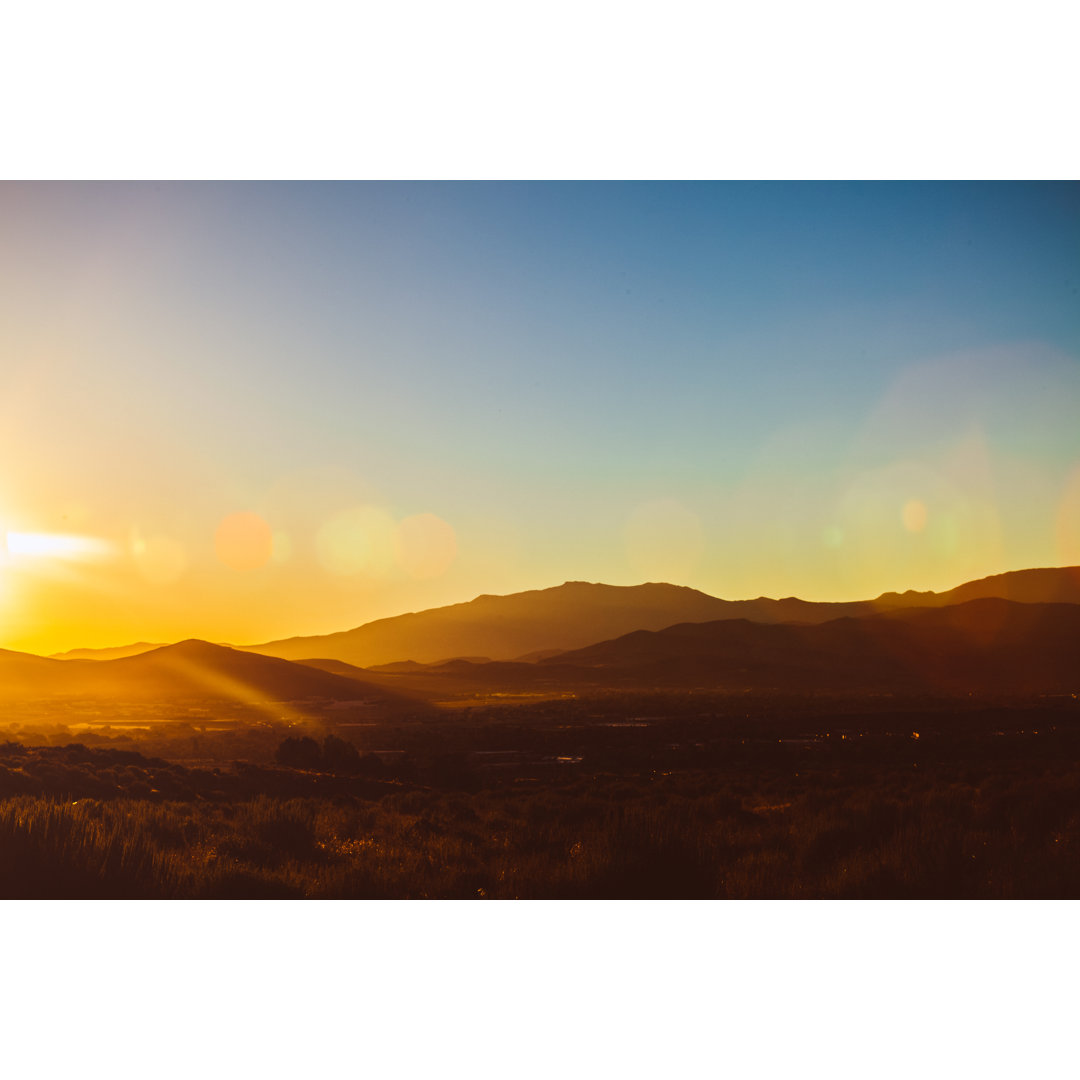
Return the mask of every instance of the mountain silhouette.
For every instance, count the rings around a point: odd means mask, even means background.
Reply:
[[[0,651],[0,698],[30,700],[73,698],[113,701],[156,701],[165,703],[182,699],[219,700],[234,703],[255,703],[320,700],[339,701],[368,700],[385,704],[413,704],[410,700],[376,685],[328,671],[193,639],[115,660],[61,660]]]
[[[639,631],[541,662],[537,667],[557,667],[565,679],[567,671],[591,672],[593,681],[642,686],[709,686],[734,690],[948,692],[1070,693],[1080,690],[1080,605],[1025,603],[985,597],[948,607],[897,609],[860,618],[847,617],[816,625],[766,624],[737,620],[675,625],[660,631]]]
[[[358,698],[357,683],[332,673],[322,672],[275,658],[263,657],[195,639],[185,641],[131,657],[97,663],[82,678],[85,685],[100,671],[100,681],[106,685],[114,681],[128,693],[140,688],[150,695],[222,696],[233,697],[246,686],[258,697],[282,700]]]
[[[843,617],[864,617],[895,609],[946,606],[989,596],[1023,602],[1080,602],[1080,566],[1014,571],[967,583],[947,592],[886,593],[873,600],[834,603],[806,601],[796,598],[726,601],[687,587],[656,583],[628,587],[572,581],[552,588],[499,596],[483,595],[469,602],[373,621],[350,630],[324,635],[291,638],[243,647],[248,651],[287,659],[330,658],[365,668],[410,662],[417,664],[443,663],[449,657],[485,657],[495,661],[524,660],[544,662],[544,655],[574,650],[637,630],[658,630],[681,623],[700,623],[724,619],[744,619],[757,623],[817,624]]]
[[[627,587],[579,582],[569,582],[553,588],[500,596],[483,595],[469,602],[375,621],[347,631],[313,637],[299,637],[246,647],[252,651],[289,659],[334,658],[363,667],[406,661],[433,663],[452,657],[468,656],[505,660],[541,650],[575,648],[638,628],[659,629],[674,622],[720,618],[727,603],[690,588],[666,584],[649,584]]]
[[[1024,603],[1063,603],[1080,604],[1080,566],[1055,568],[1039,568],[1007,572],[972,581],[942,593],[908,591],[902,594],[884,593],[873,602],[880,607],[917,607],[950,606],[985,598],[998,598]]]
[[[157,643],[139,642],[128,645],[98,648],[76,648],[63,652],[52,654],[52,659],[69,660],[103,660],[116,659],[136,655],[163,647],[169,643]]]
[[[58,684],[70,676],[68,668],[82,667],[86,661],[64,661],[11,650],[0,649],[0,699],[48,696],[47,688]]]
[[[580,687],[710,687],[730,690],[1073,693],[1080,691],[1080,567],[1017,571],[970,582],[943,593],[887,593],[872,601],[821,605],[792,598],[724,601],[685,587],[662,584],[621,587],[580,582],[502,597],[482,596],[468,603],[376,621],[346,632],[240,649],[193,639],[114,659],[59,659],[0,649],[0,699],[8,702],[71,699],[167,702],[193,698],[233,702],[364,701],[415,708],[419,699],[437,700],[447,692],[520,688],[543,692]],[[300,662],[261,651],[273,648],[291,653]]]

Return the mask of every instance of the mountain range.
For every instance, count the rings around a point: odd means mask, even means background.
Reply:
[[[81,659],[96,660],[106,660],[117,659],[140,654],[164,647],[170,643],[164,642],[150,643],[145,641],[121,646],[101,648],[76,648],[63,652],[52,654],[52,658],[63,660],[77,660]]]
[[[353,629],[326,635],[290,638],[244,647],[249,651],[286,659],[333,658],[362,668],[401,662],[434,663],[455,657],[486,658],[493,660],[537,659],[531,654],[575,650],[637,630],[660,630],[679,623],[696,623],[727,619],[744,619],[757,623],[820,623],[842,617],[863,617],[898,608],[939,607],[990,597],[1029,603],[1055,602],[1080,603],[1080,567],[1023,570],[987,577],[941,593],[925,592],[886,593],[873,600],[840,603],[812,602],[791,598],[726,601],[687,587],[658,583],[626,587],[573,581],[551,588],[501,596],[482,595],[472,601],[369,622]]]
[[[1080,689],[1080,604],[1021,603],[997,598],[981,598],[950,606],[893,610],[859,618],[846,617],[815,625],[753,623],[743,619],[671,626],[661,631],[639,631],[541,662],[540,666],[581,669],[602,675],[604,681],[646,686],[678,685],[780,691],[858,691],[1066,693]]]
[[[167,702],[187,698],[240,702],[367,702],[415,710],[419,703],[457,694],[527,689],[531,692],[603,687],[665,687],[776,691],[999,692],[1074,693],[1080,690],[1080,566],[1019,571],[970,582],[943,593],[887,593],[871,601],[831,604],[789,598],[725,601],[685,587],[663,584],[620,587],[580,582],[506,596],[481,596],[471,602],[377,621],[338,634],[294,638],[244,649],[190,640],[171,645],[71,651],[61,660],[0,649],[0,701],[72,700]]]
[[[168,702],[192,699],[256,705],[269,702],[320,701],[366,701],[386,705],[415,706],[415,702],[388,688],[376,686],[353,677],[192,639],[132,656],[100,661],[54,659],[0,649],[0,701],[36,701]]]

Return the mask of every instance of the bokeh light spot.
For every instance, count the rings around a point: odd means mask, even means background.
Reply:
[[[72,560],[87,560],[106,557],[114,552],[113,545],[106,541],[88,537],[40,533],[28,533],[12,532],[6,534],[4,548],[9,554],[14,555]]]
[[[276,564],[286,563],[292,557],[293,547],[291,538],[288,533],[281,531],[277,531],[273,533],[272,544],[272,561]]]
[[[375,506],[358,506],[339,512],[327,520],[316,534],[316,549],[320,562],[330,572],[343,575],[365,575],[379,578],[393,566],[396,547],[396,524],[387,512]]]
[[[909,499],[904,504],[901,515],[904,526],[909,532],[917,533],[923,531],[926,526],[928,514],[925,504],[917,499]]]
[[[215,551],[219,560],[228,567],[240,571],[248,571],[262,567],[269,561],[273,552],[273,534],[270,527],[262,517],[252,512],[238,512],[227,516],[220,522],[215,534]]]

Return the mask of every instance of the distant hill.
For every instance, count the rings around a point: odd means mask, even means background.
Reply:
[[[547,649],[576,648],[638,628],[658,629],[676,622],[717,618],[725,614],[726,602],[689,588],[665,584],[650,584],[626,587],[570,581],[554,588],[501,596],[481,596],[469,602],[378,620],[348,631],[313,637],[294,638],[247,647],[252,651],[296,660],[311,657],[336,658],[364,668],[405,661],[432,663],[459,656],[473,656],[504,660]]]
[[[384,663],[375,670],[323,652],[302,662],[191,640],[112,660],[58,659],[0,650],[0,699],[6,703],[71,699],[168,703],[186,698],[234,703],[363,701],[412,709],[421,701],[495,691],[560,692],[599,688],[710,688],[763,691],[1080,693],[1080,603],[1031,601],[1036,596],[1077,597],[1078,569],[1021,571],[969,583],[945,593],[888,594],[868,603],[814,605],[795,600],[726,602],[677,586],[651,585],[625,588],[579,583],[505,597],[482,597],[470,603],[373,623],[341,635],[291,640],[293,651],[322,651],[331,646],[418,652],[427,640],[435,659]],[[545,657],[522,647],[524,641],[557,634],[586,643]],[[702,618],[708,611],[753,610],[775,618]],[[942,601],[990,590],[1008,591],[1028,602],[983,595],[946,606]],[[820,621],[775,621],[777,612],[817,614]],[[471,660],[446,647],[453,636],[475,656]],[[677,609],[694,611],[695,619],[668,623]],[[838,609],[857,612],[821,622],[820,615]],[[610,625],[619,631],[596,639]]]
[[[40,696],[34,692],[40,687],[52,685],[66,677],[68,662],[10,650],[0,650],[0,699],[23,696]],[[81,666],[85,661],[72,662],[71,667]]]
[[[52,654],[51,658],[63,660],[108,660],[137,655],[163,647],[166,643],[154,643],[141,642],[122,646],[95,648],[78,648],[59,653]]]
[[[81,674],[80,685],[116,685],[118,691],[128,696],[138,693],[142,696],[201,696],[237,699],[250,689],[253,697],[284,701],[320,698],[338,700],[359,697],[356,681],[278,659],[260,656],[193,639],[134,656],[96,664]]]
[[[847,617],[818,625],[763,624],[742,620],[677,625],[658,632],[640,631],[540,662],[537,667],[557,666],[563,677],[573,668],[607,684],[645,686],[695,686],[784,691],[845,690],[1049,693],[1080,692],[1080,605],[1024,603],[985,597],[955,606],[893,610],[861,618]]]
[[[411,704],[409,700],[384,688],[332,672],[193,639],[121,659],[96,661],[53,659],[0,651],[0,697],[6,700],[97,699],[116,702],[155,701],[165,704],[182,699],[219,700],[242,704],[276,702],[369,700],[387,704]]]
[[[562,653],[565,650],[559,649],[546,649],[532,652],[515,658],[516,661],[522,663],[535,663],[540,661],[549,659]]]
[[[744,619],[757,623],[817,624],[843,617],[863,617],[898,608],[945,606],[990,596],[1024,602],[1080,602],[1080,566],[1016,571],[970,582],[944,593],[887,593],[873,600],[837,603],[809,602],[792,597],[781,599],[723,600],[687,587],[656,583],[625,587],[573,581],[556,587],[501,596],[481,596],[469,602],[379,620],[333,634],[285,639],[244,647],[248,651],[290,659],[331,658],[364,668],[409,662],[427,664],[443,662],[447,657],[476,656],[498,661],[518,660],[543,661],[543,655],[577,649],[637,630],[658,630],[681,623],[697,623],[726,619]]]
[[[880,607],[931,607],[955,605],[982,598],[998,598],[1023,603],[1063,603],[1080,604],[1080,566],[1067,567],[1027,569],[995,575],[969,582],[942,593],[908,591],[904,593],[884,593],[872,603]]]

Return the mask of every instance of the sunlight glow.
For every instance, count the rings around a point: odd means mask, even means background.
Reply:
[[[44,557],[77,560],[107,557],[114,552],[113,545],[105,541],[88,537],[41,533],[7,532],[5,548],[8,554],[14,556]]]
[[[0,647],[48,652],[145,640],[265,641],[326,633],[414,611],[582,580],[624,585],[663,580],[728,599],[797,596],[809,601],[867,600],[889,591],[941,589],[1011,569],[1080,564],[1080,376],[1076,295],[1080,224],[1065,186],[949,184],[40,184],[0,185],[0,460]]]
[[[197,659],[172,652],[162,658],[162,663],[197,686],[203,688],[211,694],[229,698],[242,705],[257,709],[273,721],[284,721],[292,723],[306,718],[306,714],[298,704],[291,702],[274,700],[256,687],[225,671],[219,670]]]

